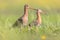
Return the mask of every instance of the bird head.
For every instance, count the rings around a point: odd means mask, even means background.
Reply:
[[[38,14],[39,13],[40,13],[44,12],[40,9],[37,9]]]
[[[27,9],[30,7],[28,6],[30,5],[26,4],[23,6]]]

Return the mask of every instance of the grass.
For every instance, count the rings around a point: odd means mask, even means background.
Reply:
[[[16,27],[17,28],[12,28],[12,25],[16,20],[19,16],[20,15],[11,15],[7,16],[3,15],[0,15],[0,40],[41,40],[39,39],[43,40],[42,39],[41,37],[45,35],[46,36],[46,40],[59,40],[60,32],[60,24],[59,26],[60,21],[58,17],[60,16],[57,14],[50,14],[46,15],[42,14],[42,24],[40,28],[39,27],[39,31],[36,32],[36,28],[35,30],[34,28],[30,31],[29,32],[27,28],[23,28],[21,32],[20,33],[20,28]],[[31,20],[30,20],[31,22],[34,17],[32,19],[29,17]],[[11,30],[10,28],[11,26]],[[33,15],[34,15],[34,14],[33,13]],[[57,15],[57,16],[56,17],[56,15]],[[14,20],[14,21],[13,22],[13,20]]]
[[[12,5],[10,2],[6,1],[4,3],[4,0],[1,2],[0,9],[0,40],[60,40],[60,12],[56,11],[59,10],[60,7],[59,0],[52,0],[54,1],[51,0],[47,1],[49,0],[44,1],[46,0],[42,1],[43,0],[40,1],[38,0],[34,2],[30,1],[25,0],[27,1],[21,1],[15,0],[15,3],[14,0],[12,1]],[[32,30],[30,30],[29,32],[27,27],[22,29],[20,32],[20,28],[16,27],[17,28],[13,28],[12,26],[17,19],[23,15],[23,6],[25,3],[25,2],[29,3],[32,7],[37,8],[39,8],[43,10],[45,12],[41,14],[42,18],[42,26],[41,24],[40,28],[37,28],[40,30],[36,30],[33,26]],[[35,11],[30,10],[29,13],[29,23],[33,21],[33,19],[37,18],[36,17]],[[35,0],[33,0],[33,1],[34,1]],[[21,3],[20,4],[20,2],[21,2]],[[36,4],[36,2],[37,2],[37,3]],[[5,4],[5,5],[4,6],[4,4]]]

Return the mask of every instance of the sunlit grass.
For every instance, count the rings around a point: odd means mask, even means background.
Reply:
[[[28,40],[28,39],[30,40],[33,39],[34,40],[36,36],[37,37],[36,39],[40,40],[41,37],[42,37],[42,39],[45,39],[45,36],[42,36],[42,35],[46,35],[47,36],[49,34],[49,35],[58,35],[59,33],[58,34],[53,33],[54,31],[59,29],[59,25],[56,24],[56,22],[57,20],[55,20],[56,17],[58,18],[57,16],[53,16],[53,14],[51,15],[51,14],[48,14],[48,15],[42,15],[42,21],[43,21],[43,24],[41,26],[38,31],[33,27],[32,30],[29,31],[27,27],[26,28],[24,28],[20,31],[20,28],[17,27],[16,28],[13,28],[12,26],[14,22],[16,21],[16,20],[19,17],[15,15],[15,16],[14,15],[12,16],[12,15],[9,15],[9,16],[4,16],[2,15],[2,16],[0,15],[0,20],[1,22],[0,22],[0,31],[1,33],[0,34],[1,35],[2,39],[5,39],[5,40],[17,40],[18,39],[18,40]],[[56,27],[56,25],[58,26]],[[28,35],[30,36],[28,37]],[[53,39],[53,37],[51,39]],[[56,31],[59,32],[59,31]],[[13,21],[13,20],[15,20]],[[32,35],[34,35],[32,36]],[[54,14],[55,15],[55,14]],[[31,19],[31,18],[30,19]],[[59,22],[58,22],[59,23]],[[36,34],[36,35],[35,34]],[[39,35],[39,36],[38,36]],[[34,37],[33,37],[34,36]],[[49,36],[48,36],[49,37]],[[33,37],[33,38],[32,37]],[[24,38],[24,39],[23,39]],[[48,38],[47,39],[48,39]]]

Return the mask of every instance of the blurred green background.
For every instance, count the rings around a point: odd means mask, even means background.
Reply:
[[[43,40],[44,37],[45,39],[46,40],[60,40],[60,0],[0,0],[0,40]],[[14,28],[12,28],[12,26],[17,19],[23,15],[24,11],[24,5],[27,4],[34,8],[39,8],[45,12],[41,14],[42,18],[42,22],[43,26],[42,24],[40,29],[39,27],[39,31],[35,32],[35,29],[31,30],[33,31],[28,31],[27,28],[23,28],[23,29],[20,33],[20,29],[18,27]],[[29,10],[29,23],[35,19],[36,17],[35,11],[31,10]],[[11,28],[11,29],[10,30],[10,28]]]

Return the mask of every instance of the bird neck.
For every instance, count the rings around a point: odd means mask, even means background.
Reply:
[[[39,20],[41,18],[40,13],[37,12],[37,19]]]
[[[37,12],[37,19],[36,19],[39,24],[41,24],[41,17],[40,13]]]
[[[28,8],[24,7],[24,16],[28,16]]]

